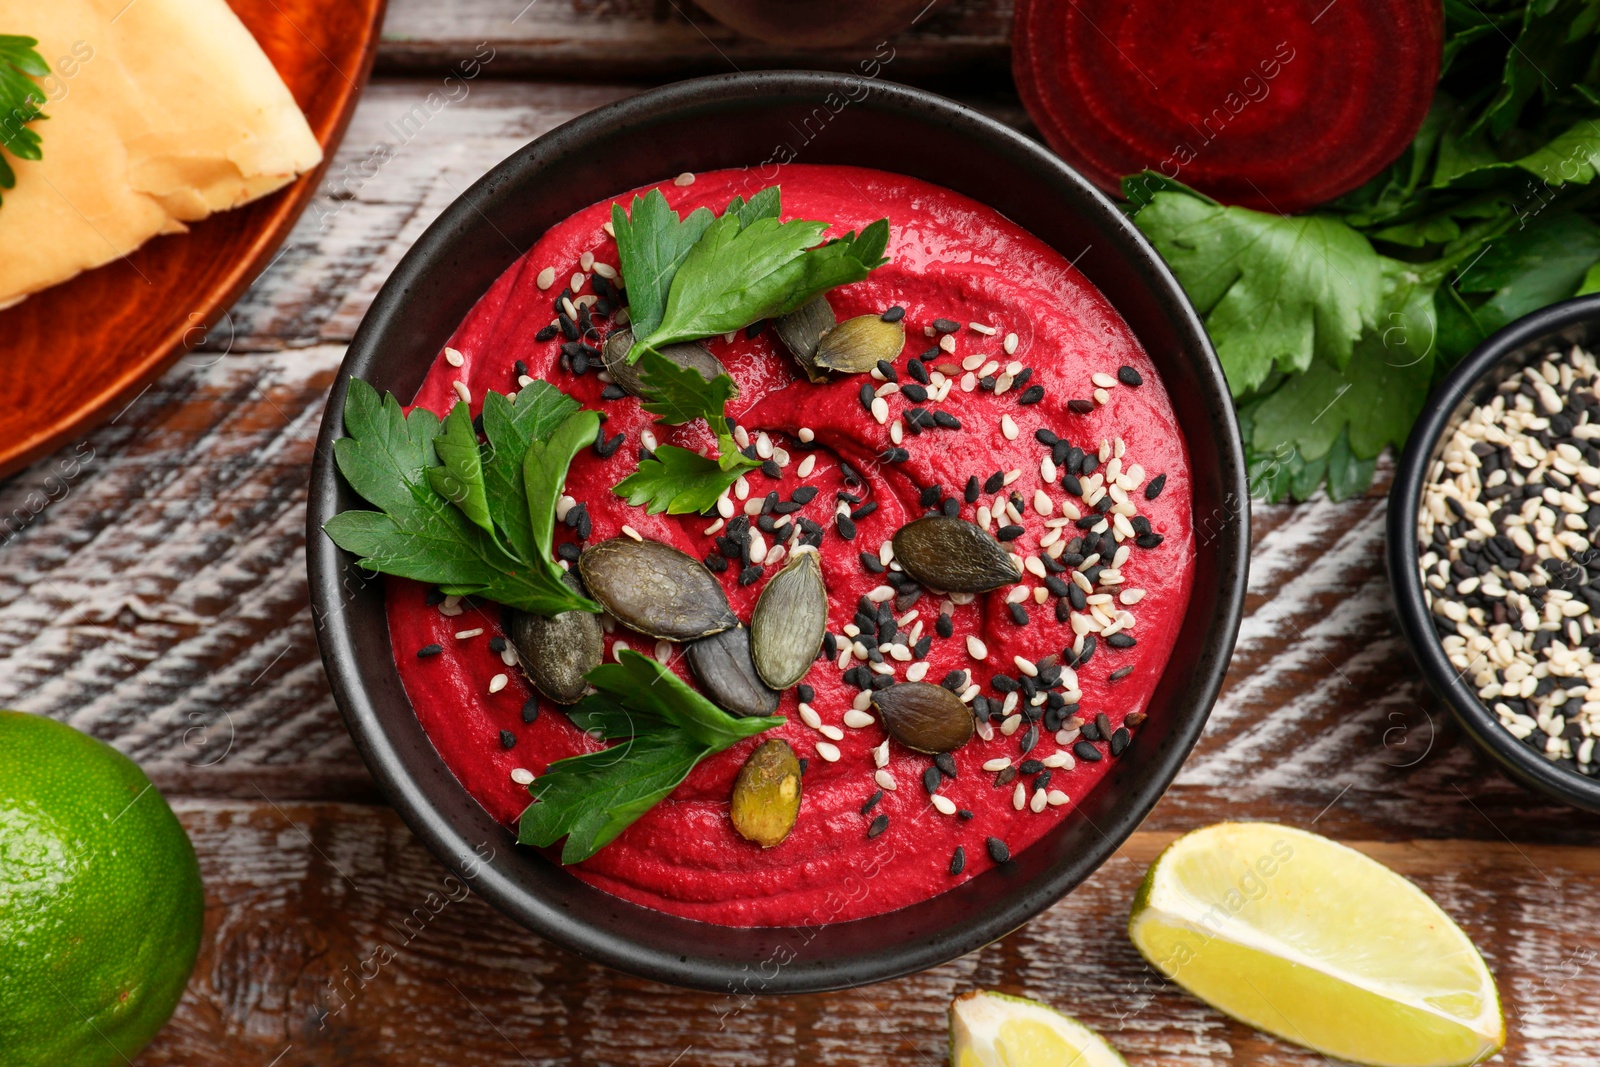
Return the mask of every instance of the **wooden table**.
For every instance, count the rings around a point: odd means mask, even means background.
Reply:
[[[316,650],[306,595],[303,502],[314,433],[345,342],[393,263],[444,205],[495,162],[556,123],[663,79],[735,66],[854,65],[851,49],[807,59],[733,37],[678,0],[393,0],[380,65],[320,196],[277,261],[210,337],[109,425],[0,487],[0,704],[58,717],[111,742],[144,764],[180,814],[200,853],[208,897],[205,946],[185,1000],[140,1065],[833,1064],[944,1063],[944,1010],[953,993],[980,986],[1042,998],[1101,1028],[1136,1065],[1313,1064],[1321,1059],[1258,1035],[1181,994],[1144,966],[1122,932],[1133,888],[1147,863],[1174,834],[1223,818],[1275,819],[1348,841],[1418,881],[1470,932],[1498,977],[1512,1036],[1503,1063],[1594,1064],[1600,1040],[1600,822],[1536,798],[1501,777],[1461,736],[1427,693],[1390,618],[1381,559],[1384,498],[1257,507],[1249,609],[1226,690],[1180,779],[1121,853],[1071,896],[1012,937],[917,977],[845,993],[744,1002],[641,982],[589,964],[524,932],[474,897],[420,913],[446,874],[380,800],[335,711]],[[896,41],[886,76],[933,86],[1024,124],[1006,79],[1005,0],[955,0]],[[475,52],[486,67],[466,96],[435,114],[414,110]],[[377,974],[362,965],[385,941],[399,951]],[[363,166],[381,141],[394,149],[386,166]]]

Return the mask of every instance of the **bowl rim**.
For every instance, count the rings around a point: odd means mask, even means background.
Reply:
[[[1081,883],[1132,833],[1165,792],[1198,739],[1222,686],[1243,614],[1248,571],[1249,495],[1243,448],[1225,377],[1196,311],[1166,264],[1128,218],[1105,196],[1047,149],[994,119],[936,94],[873,78],[816,71],[764,71],[704,77],[662,86],[580,115],[518,149],[452,201],[403,256],[381,288],[352,340],[330,393],[315,450],[307,510],[307,559],[310,594],[319,645],[337,707],[384,797],[431,852],[456,872],[473,866],[474,890],[520,925],[595,962],[645,978],[715,992],[799,993],[848,988],[911,974],[958,958],[1012,932]],[[481,206],[523,169],[572,154],[589,136],[674,111],[699,111],[732,98],[856,90],[869,92],[877,108],[936,117],[960,128],[961,136],[1008,152],[1007,166],[1025,165],[1074,190],[1090,220],[1119,236],[1125,261],[1168,320],[1200,392],[1219,461],[1214,475],[1225,510],[1212,537],[1218,603],[1185,686],[1194,709],[1176,716],[1134,781],[1119,783],[1121,802],[1106,822],[1094,827],[1102,844],[1057,865],[1043,877],[1008,891],[1004,904],[884,948],[832,960],[795,962],[751,988],[751,964],[663,950],[614,933],[540,898],[537,888],[520,883],[497,861],[474,862],[471,842],[430,795],[437,785],[418,781],[382,725],[382,714],[363,684],[351,626],[342,613],[347,558],[320,529],[340,507],[331,444],[343,434],[343,403],[351,374],[364,378],[381,360],[379,338],[459,230],[487,222]],[[654,919],[690,923],[619,900],[586,885],[608,908],[635,909]],[[755,928],[776,936],[849,926],[843,922],[815,926]],[[729,928],[697,923],[710,932]],[[963,884],[976,885],[995,870]],[[1201,516],[1196,512],[1197,552]]]
[[[1590,323],[1600,326],[1600,297],[1600,293],[1571,298],[1518,318],[1480,342],[1452,371],[1429,397],[1411,430],[1389,491],[1386,526],[1386,560],[1400,627],[1430,687],[1443,700],[1467,735],[1514,779],[1537,792],[1585,810],[1600,812],[1600,780],[1590,779],[1550,761],[1510,734],[1450,662],[1440,643],[1423,596],[1416,531],[1426,474],[1446,429],[1454,424],[1457,409],[1507,361],[1524,358],[1527,350],[1572,327]]]

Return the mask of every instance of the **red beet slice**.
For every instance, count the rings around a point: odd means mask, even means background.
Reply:
[[[1178,179],[1226,203],[1284,213],[1297,212],[1357,188],[1399,155],[1411,141],[1429,109],[1441,63],[1443,22],[1440,0],[1270,0],[1249,6],[1223,0],[1018,0],[1013,31],[1014,75],[1024,104],[1053,150],[1101,188],[1115,194],[1123,177],[1147,169]]]

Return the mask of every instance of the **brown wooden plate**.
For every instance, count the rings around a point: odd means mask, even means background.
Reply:
[[[179,356],[203,343],[210,328],[269,263],[314,194],[371,70],[386,0],[228,0],[288,85],[324,151],[324,164],[287,187],[238,210],[224,212],[193,225],[189,234],[157,237],[132,254],[33,296],[0,314],[0,478],[14,472],[120,412]]]

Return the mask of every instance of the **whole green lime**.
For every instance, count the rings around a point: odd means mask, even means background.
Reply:
[[[12,711],[0,711],[0,1062],[7,1067],[99,1067],[132,1059],[163,1025],[180,999],[196,959],[202,927],[203,893],[193,846],[166,802],[132,761],[103,743],[51,719]]]

